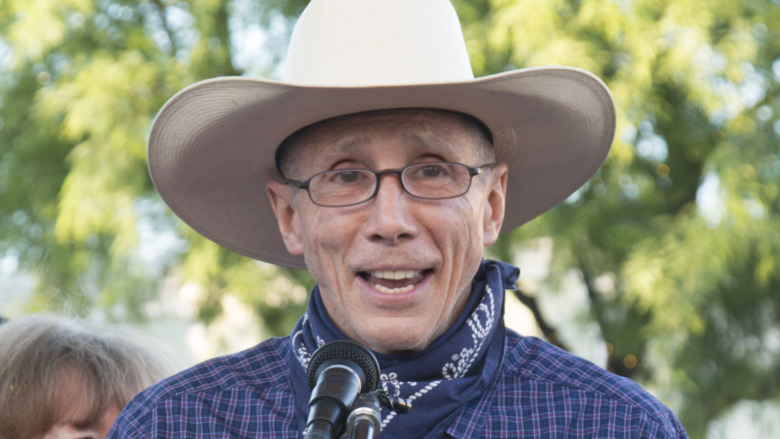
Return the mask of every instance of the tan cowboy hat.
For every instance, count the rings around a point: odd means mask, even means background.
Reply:
[[[508,232],[543,213],[571,195],[595,173],[609,152],[615,129],[615,109],[611,94],[603,82],[589,72],[569,67],[528,68],[474,79],[457,15],[448,0],[313,0],[301,15],[290,41],[285,82],[241,77],[222,77],[199,82],[174,95],[161,110],[152,126],[148,147],[149,168],[156,188],[173,211],[196,231],[230,250],[260,260],[288,267],[305,268],[303,258],[287,253],[266,194],[266,181],[280,177],[275,167],[275,150],[285,138],[302,127],[333,117],[374,110],[404,108],[436,108],[469,114],[480,120],[491,130],[498,160],[508,164],[509,174],[505,218],[501,232]]]

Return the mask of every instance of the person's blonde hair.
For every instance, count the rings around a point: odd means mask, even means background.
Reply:
[[[0,439],[24,439],[43,434],[57,423],[66,420],[79,428],[95,424],[114,403],[120,410],[138,392],[171,374],[173,370],[168,361],[161,354],[138,343],[116,328],[106,326],[92,327],[64,317],[37,314],[12,319],[0,325]]]

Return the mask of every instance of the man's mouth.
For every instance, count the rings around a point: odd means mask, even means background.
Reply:
[[[399,294],[407,292],[423,281],[424,277],[433,270],[413,270],[381,270],[360,272],[359,275],[377,291],[387,294]]]

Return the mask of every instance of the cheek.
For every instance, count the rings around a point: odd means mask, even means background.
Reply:
[[[431,229],[434,233],[447,233],[454,245],[465,250],[471,249],[477,247],[481,253],[481,246],[483,231],[483,218],[482,211],[473,200],[466,197],[453,199],[455,202],[440,210],[438,218]],[[443,235],[441,239],[447,239]]]
[[[339,239],[338,232],[344,228],[338,226],[338,218],[332,211],[332,209],[319,209],[313,208],[306,212],[302,216],[304,243],[307,252],[318,252],[326,248],[333,248]]]
[[[317,274],[324,274],[328,272],[332,272],[333,266],[343,266],[343,259],[351,247],[353,240],[357,234],[357,227],[361,222],[339,213],[337,209],[329,209],[323,208],[308,212],[302,217],[303,229],[303,251],[309,270],[318,278]]]

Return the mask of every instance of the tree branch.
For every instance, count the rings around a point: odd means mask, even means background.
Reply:
[[[174,32],[171,28],[169,24],[165,10],[165,6],[161,0],[152,0],[151,2],[156,8],[159,15],[163,30],[164,30],[170,43],[170,54],[175,55],[178,50],[177,45],[175,39]]]
[[[547,321],[541,312],[541,311],[535,298],[526,294],[518,287],[514,292],[515,297],[531,311],[537,324],[545,337],[549,342],[565,350],[569,351],[568,347],[560,339],[557,332]]]
[[[614,334],[615,328],[609,328],[606,320],[604,316],[604,302],[593,287],[592,275],[580,262],[579,267],[588,296],[591,303],[590,309],[594,320],[599,326],[602,335],[609,346],[606,366],[608,370],[616,374],[624,377],[631,378],[637,373],[640,360],[645,348],[645,341],[640,339],[637,346],[633,350],[636,354],[627,354],[622,350],[624,346],[619,345],[618,341],[611,339],[610,334]],[[622,330],[626,328],[621,328],[617,330]]]

